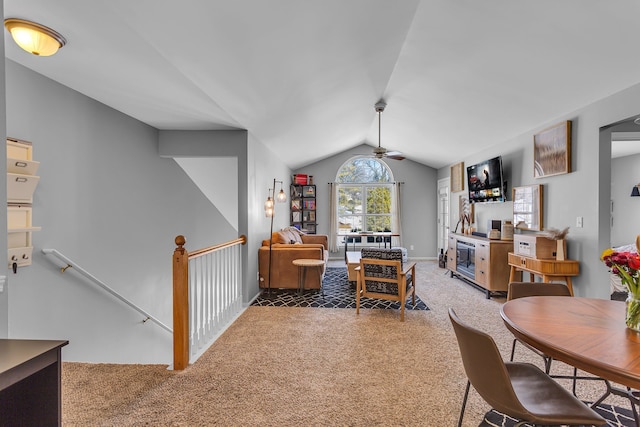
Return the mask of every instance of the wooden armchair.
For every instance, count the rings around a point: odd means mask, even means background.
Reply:
[[[415,305],[415,262],[410,262],[403,266],[401,249],[388,249],[367,248],[362,249],[356,287],[356,314],[359,314],[360,302],[361,297],[374,298],[400,302],[400,320],[404,321],[405,302],[408,294],[412,294],[412,304]]]

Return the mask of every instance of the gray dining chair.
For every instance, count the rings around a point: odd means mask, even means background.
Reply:
[[[607,424],[606,420],[562,387],[536,366],[530,363],[504,362],[494,341],[491,336],[464,323],[456,314],[450,307],[449,315],[458,343],[465,372],[468,379],[457,427],[461,427],[471,384],[478,393],[493,409],[518,420],[514,427],[522,426],[528,423],[536,425],[568,425],[573,426],[584,425],[599,426]]]

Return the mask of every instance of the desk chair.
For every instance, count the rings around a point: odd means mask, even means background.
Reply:
[[[405,302],[408,295],[412,295],[412,304],[415,305],[415,262],[410,262],[403,266],[402,251],[398,249],[362,248],[361,253],[360,265],[357,273],[356,294],[356,314],[359,314],[360,302],[361,297],[382,299],[400,302],[400,320],[404,321]]]
[[[492,408],[513,418],[520,420],[515,427],[530,423],[537,425],[606,425],[606,420],[578,399],[534,365],[527,363],[504,362],[496,345],[491,336],[467,325],[459,319],[454,310],[449,308],[449,316],[456,335],[465,372],[468,378],[458,424],[461,427],[469,391],[471,385]]]

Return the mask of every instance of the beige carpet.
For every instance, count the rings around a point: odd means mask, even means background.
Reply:
[[[359,316],[351,309],[250,307],[193,366],[182,372],[167,371],[166,366],[63,363],[63,425],[68,426],[126,426],[130,425],[203,426],[213,425],[230,426],[455,426],[466,380],[459,358],[458,348],[447,314],[448,307],[453,307],[461,318],[494,336],[504,356],[508,358],[512,337],[504,326],[498,311],[504,299],[486,299],[485,294],[456,279],[452,279],[433,262],[420,262],[417,269],[418,294],[432,310],[428,311],[405,311],[405,323],[399,322],[399,312],[378,309],[362,310]],[[465,418],[464,426],[477,426],[490,408],[472,391]],[[591,398],[603,389],[591,381],[579,389],[581,397]],[[541,365],[540,360],[520,346],[516,357]],[[553,372],[569,374],[569,368],[556,361]],[[606,401],[626,406],[626,402],[611,398]]]

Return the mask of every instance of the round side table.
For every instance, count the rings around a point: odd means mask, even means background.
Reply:
[[[324,289],[322,285],[322,268],[325,263],[323,260],[313,259],[296,259],[291,262],[298,267],[299,286],[298,293],[300,295],[302,295],[304,291],[304,286],[306,279],[307,268],[311,268],[316,267],[318,274],[322,296],[324,297]]]

